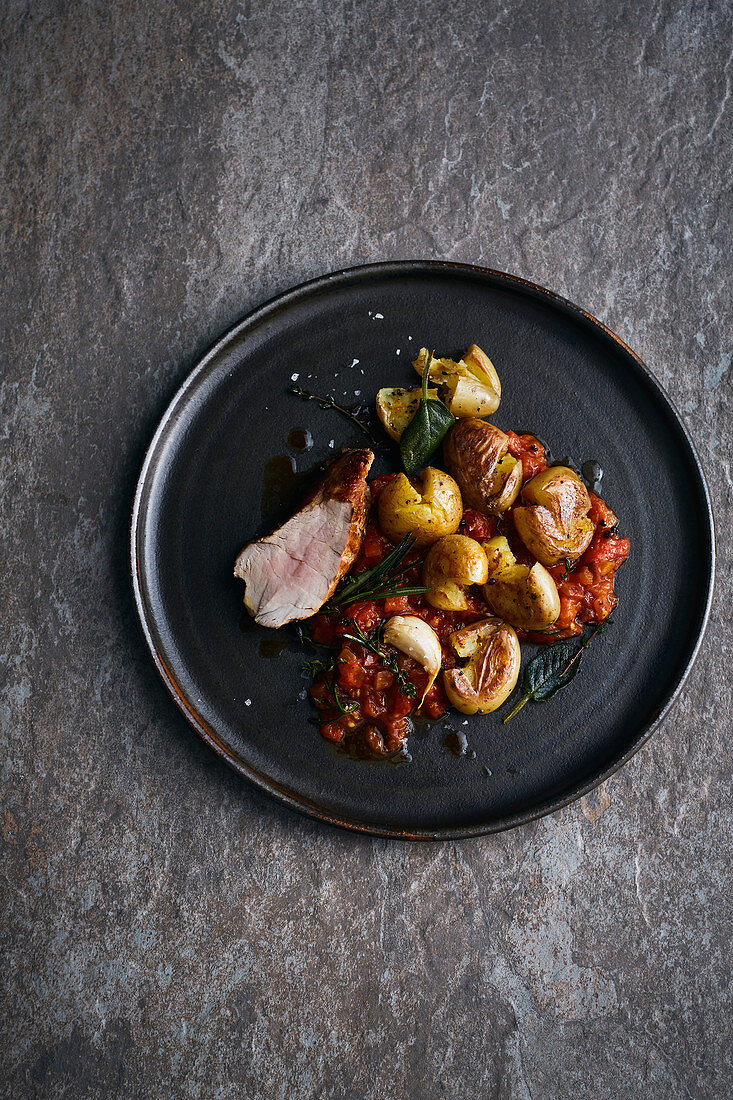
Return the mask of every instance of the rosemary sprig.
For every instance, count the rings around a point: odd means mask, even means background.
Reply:
[[[323,397],[316,395],[296,384],[291,384],[287,391],[305,400],[315,400],[321,409],[333,409],[354,423],[371,441],[376,446],[380,446],[381,441],[376,438],[366,423],[349,410],[340,405],[331,397]]]
[[[407,535],[382,561],[345,580],[321,610],[331,613],[361,599],[377,599],[400,595],[422,594],[429,590],[424,586],[400,586],[399,577],[410,567],[401,563],[416,541],[412,535]]]
[[[355,633],[344,633],[343,637],[359,644],[376,655],[379,659],[381,664],[395,676],[399,690],[410,698],[414,698],[416,694],[416,688],[403,669],[399,668],[397,655],[387,653],[381,648],[383,643],[382,638],[383,622],[368,636],[357,623],[351,620]]]

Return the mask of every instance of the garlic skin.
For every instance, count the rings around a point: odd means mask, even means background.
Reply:
[[[419,662],[428,674],[430,678],[419,705],[421,705],[439,673],[442,662],[442,649],[437,634],[425,621],[416,616],[404,615],[396,615],[389,619],[385,626],[383,633],[384,642],[393,646],[401,652]]]

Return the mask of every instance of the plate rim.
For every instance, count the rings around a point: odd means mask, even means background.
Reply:
[[[295,810],[323,822],[358,833],[404,840],[455,840],[501,832],[552,814],[591,792],[624,766],[650,739],[680,695],[698,655],[708,625],[714,591],[716,558],[715,521],[707,479],[693,440],[673,400],[640,356],[593,314],[546,287],[516,275],[473,264],[436,260],[407,259],[376,262],[343,268],[305,281],[259,304],[221,335],[188,373],[168,403],[147,448],[136,483],[130,518],[129,567],[137,617],[146,645],[158,673],[174,702],[201,739],[238,774],[267,794]],[[162,440],[187,393],[225,349],[246,330],[294,302],[356,277],[413,275],[422,273],[472,276],[516,290],[570,316],[592,330],[596,329],[615,345],[630,364],[652,387],[658,399],[667,407],[683,436],[701,487],[711,551],[705,558],[707,570],[706,599],[697,620],[696,636],[679,679],[668,694],[655,718],[643,728],[628,748],[600,773],[561,795],[547,798],[523,811],[471,826],[410,829],[384,825],[336,814],[273,779],[239,757],[221,739],[188,698],[156,646],[151,627],[155,618],[146,597],[141,564],[144,495],[149,476],[155,475],[154,463]]]

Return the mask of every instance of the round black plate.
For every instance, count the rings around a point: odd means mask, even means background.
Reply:
[[[638,357],[593,317],[548,291],[507,274],[449,263],[397,262],[344,271],[306,284],[259,308],[221,340],[189,376],[163,417],[144,462],[133,507],[132,568],[136,602],[147,643],[165,685],[199,735],[240,773],[294,808],[346,827],[391,836],[447,838],[500,830],[552,811],[594,787],[637,751],[677,694],[695,656],[706,623],[713,581],[714,541],[709,496],[693,446],[675,410]],[[260,657],[260,646],[273,638],[242,615],[243,586],[231,576],[236,553],[247,540],[269,530],[295,502],[263,491],[277,455],[286,455],[304,472],[334,455],[343,445],[364,446],[365,440],[348,421],[286,392],[291,379],[344,402],[372,401],[379,386],[415,383],[410,363],[421,344],[453,356],[473,341],[485,348],[499,371],[504,396],[494,421],[500,427],[534,431],[548,443],[555,459],[600,460],[604,470],[602,494],[621,519],[621,531],[632,540],[632,555],[618,576],[619,607],[611,627],[593,641],[576,680],[551,701],[527,707],[507,726],[497,714],[468,720],[457,714],[418,730],[410,741],[412,763],[397,766],[357,761],[335,752],[318,734],[304,690],[303,653],[286,646],[274,657]],[[465,732],[476,758],[452,756],[443,745],[447,727]],[[309,429],[315,444],[305,453],[288,446],[293,428]],[[388,469],[395,453],[385,448],[371,473]]]

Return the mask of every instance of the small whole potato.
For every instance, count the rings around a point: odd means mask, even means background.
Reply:
[[[468,609],[465,586],[485,583],[488,576],[488,563],[486,553],[478,542],[467,536],[455,533],[441,538],[431,546],[424,562],[422,576],[423,584],[429,588],[426,599],[435,609],[459,611]]]
[[[486,714],[495,710],[505,702],[517,683],[521,661],[520,643],[513,628],[497,618],[489,618],[450,634],[449,642],[458,657],[467,660],[462,668],[447,669],[443,673],[444,687],[449,700],[460,712],[470,715],[478,713]]]
[[[507,510],[516,500],[522,484],[522,463],[508,453],[508,437],[496,427],[481,419],[469,417],[460,420],[450,429],[444,444],[444,456],[447,467],[459,486],[466,504],[485,513],[499,514]]]
[[[531,566],[518,564],[505,537],[498,536],[482,544],[488,558],[488,578],[483,590],[485,600],[493,613],[514,627],[532,631],[543,631],[557,621],[561,608],[559,593],[553,578],[541,563],[536,562]]]
[[[473,343],[459,361],[444,358],[436,359],[423,347],[413,365],[421,377],[428,361],[430,377],[440,388],[448,408],[455,417],[482,417],[494,413],[500,404],[501,384],[494,365],[482,349]]]
[[[392,542],[398,543],[408,534],[414,535],[417,545],[428,545],[457,530],[463,516],[463,503],[458,485],[451,476],[436,468],[426,467],[416,480],[420,488],[415,487],[404,474],[399,474],[386,485],[379,496],[378,507],[379,524],[383,532]]]
[[[417,409],[422,396],[422,387],[412,388],[382,388],[377,392],[376,406],[377,414],[385,429],[392,439],[399,441],[405,429],[413,418]],[[435,399],[438,395],[438,389],[428,387],[428,397]]]
[[[567,466],[554,466],[537,474],[522,490],[522,504],[514,508],[513,515],[516,531],[531,553],[545,566],[556,565],[564,560],[575,561],[585,552],[593,537],[594,525],[587,515],[591,503],[586,487],[575,472]]]

